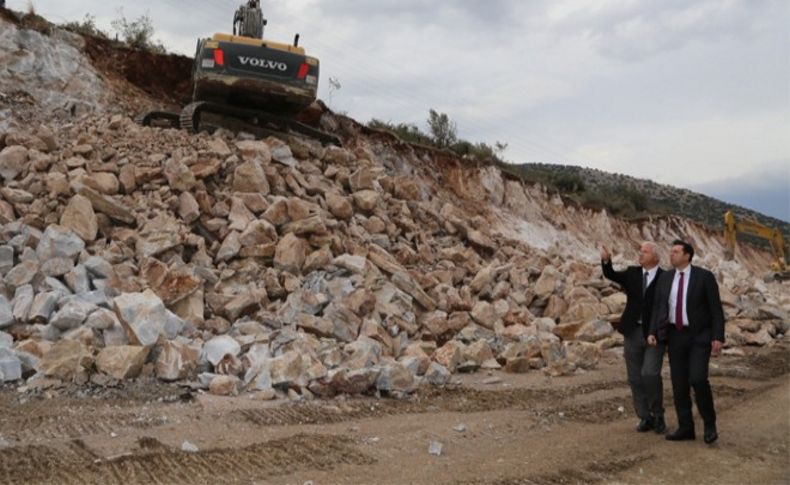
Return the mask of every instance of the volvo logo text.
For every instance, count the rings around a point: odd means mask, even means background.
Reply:
[[[284,63],[265,59],[241,56],[237,56],[239,60],[243,66],[248,66],[246,65],[284,72],[287,70],[287,65]]]

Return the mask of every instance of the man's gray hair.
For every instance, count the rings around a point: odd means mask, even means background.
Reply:
[[[641,246],[645,246],[651,249],[655,256],[658,263],[659,261],[660,264],[661,259],[661,255],[660,250],[658,246],[655,242],[651,241],[643,241],[641,245]]]

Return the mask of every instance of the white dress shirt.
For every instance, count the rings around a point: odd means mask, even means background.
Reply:
[[[680,275],[682,272],[684,275],[683,302],[682,306],[683,310],[683,326],[688,326],[689,324],[687,309],[688,291],[691,269],[691,265],[689,265],[682,271],[676,269],[675,272],[668,302],[669,306],[669,321],[672,325],[676,325],[675,317],[676,315],[676,305],[678,290]]]

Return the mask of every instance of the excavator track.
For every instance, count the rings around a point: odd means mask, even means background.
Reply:
[[[142,113],[135,118],[135,122],[143,126],[151,126],[177,128],[179,127],[179,114],[165,111],[150,111]]]
[[[319,141],[325,145],[333,144],[339,146],[343,145],[337,136],[321,131],[289,118],[278,116],[255,110],[244,109],[221,104],[201,101],[188,104],[182,111],[179,117],[179,124],[181,128],[191,133],[199,133],[202,129],[207,128],[203,121],[203,114],[209,114],[220,117],[220,121],[212,123],[221,126],[232,124],[237,127],[241,124],[265,135],[294,135],[308,137]]]

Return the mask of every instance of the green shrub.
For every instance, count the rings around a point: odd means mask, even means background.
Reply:
[[[416,143],[433,146],[433,142],[429,135],[423,132],[414,124],[401,123],[397,124],[376,119],[372,119],[366,124],[370,128],[390,132],[405,142]]]
[[[452,146],[458,141],[457,134],[457,125],[451,120],[447,114],[438,112],[430,108],[429,113],[429,117],[427,121],[429,129],[435,145],[440,148],[448,148]]]
[[[584,180],[578,174],[570,173],[556,173],[551,178],[551,182],[556,189],[564,193],[580,193],[585,192],[586,188]]]
[[[95,23],[95,17],[87,13],[81,22],[77,21],[68,22],[62,25],[63,28],[70,31],[81,34],[95,37],[108,38],[107,34],[98,28]]]
[[[155,32],[151,16],[147,13],[132,21],[127,21],[121,9],[120,17],[112,21],[112,26],[120,35],[126,45],[133,48],[159,53],[164,53],[167,51],[161,43],[153,40],[154,31]]]

